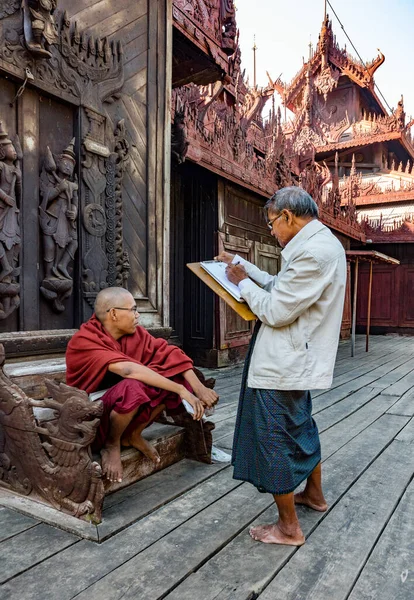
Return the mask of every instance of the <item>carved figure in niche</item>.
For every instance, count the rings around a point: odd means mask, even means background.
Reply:
[[[18,262],[21,244],[19,218],[19,206],[21,202],[22,176],[19,164],[21,156],[20,142],[16,137],[16,147],[3,129],[2,123],[0,121],[0,320],[6,319],[20,304],[19,293],[20,287],[16,280],[20,270],[16,266]]]
[[[62,312],[65,308],[62,301],[71,295],[73,286],[73,280],[68,270],[69,264],[74,258],[78,245],[77,226],[76,222],[78,210],[78,184],[76,175],[73,181],[74,169],[76,163],[74,150],[75,138],[73,138],[69,145],[55,161],[48,146],[41,176],[40,186],[42,199],[39,209],[40,217],[40,225],[43,235],[43,250],[44,278],[40,289],[45,298],[53,302],[53,308],[58,312]]]
[[[172,127],[171,150],[173,156],[176,160],[178,164],[185,162],[185,157],[187,153],[189,144],[187,137],[184,114],[184,107],[175,111],[174,119]]]
[[[53,14],[57,6],[57,0],[23,0],[24,26],[24,30],[26,45],[29,51],[36,56],[40,58],[49,58],[52,56],[49,50],[49,46],[58,43],[59,39]]]

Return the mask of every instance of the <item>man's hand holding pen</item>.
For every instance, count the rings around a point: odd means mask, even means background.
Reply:
[[[234,284],[237,285],[243,280],[248,278],[246,271],[243,265],[239,263],[234,264],[230,262],[226,268],[226,275],[229,281]]]
[[[214,257],[214,261],[215,260],[227,263],[226,274],[227,277],[230,282],[236,285],[241,281],[248,278],[245,268],[239,263],[231,263],[235,255],[224,251],[222,251],[218,256]]]

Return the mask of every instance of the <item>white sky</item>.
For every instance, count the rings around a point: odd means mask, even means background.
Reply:
[[[302,57],[308,58],[310,41],[316,46],[324,15],[324,0],[236,0],[238,24],[243,67],[253,83],[253,39],[256,34],[257,54],[257,84],[262,86],[267,84],[266,70],[275,81],[281,73],[283,81],[290,82],[302,65]],[[414,114],[414,0],[329,0],[364,62],[370,62],[378,53],[379,47],[385,56],[385,62],[376,72],[375,81],[391,108],[395,108],[400,97],[403,93],[407,117]],[[328,13],[332,19],[333,30],[341,47],[345,45],[352,56],[357,55],[346,38],[339,24],[328,5]]]

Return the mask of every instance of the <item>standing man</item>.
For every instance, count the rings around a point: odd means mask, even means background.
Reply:
[[[250,482],[262,492],[273,493],[279,512],[278,523],[251,528],[250,533],[253,539],[263,542],[299,546],[305,541],[296,513],[295,504],[303,504],[317,511],[325,511],[327,507],[321,484],[321,450],[317,427],[312,417],[312,404],[309,390],[330,388],[332,381],[341,323],[346,283],[346,261],[344,249],[335,236],[318,219],[318,207],[308,193],[296,186],[278,190],[265,206],[269,229],[282,247],[282,268],[277,276],[272,276],[240,257],[223,252],[216,258],[227,263],[227,278],[239,286],[242,296],[258,319],[245,364],[233,449],[234,478]],[[306,479],[304,492],[294,495],[294,491]]]

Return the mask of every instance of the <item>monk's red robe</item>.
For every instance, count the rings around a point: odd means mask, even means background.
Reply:
[[[176,409],[182,401],[176,394],[147,385],[134,379],[124,379],[108,371],[108,367],[111,363],[127,361],[143,365],[164,376],[186,386],[191,391],[190,387],[181,375],[185,371],[193,368],[193,362],[180,348],[168,344],[165,340],[155,338],[142,327],[138,326],[134,334],[126,334],[117,341],[109,334],[95,316],[93,315],[70,340],[66,354],[67,375],[66,380],[68,385],[84,390],[89,393],[102,389],[110,388],[101,398],[104,405],[104,413],[97,435],[95,447],[101,448],[109,431],[109,416],[112,410],[118,413],[128,413],[138,409],[134,419],[125,432],[126,437],[138,423],[147,422],[154,407],[161,403],[165,404],[168,409]]]

